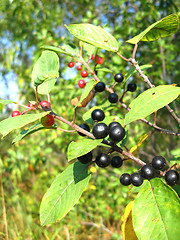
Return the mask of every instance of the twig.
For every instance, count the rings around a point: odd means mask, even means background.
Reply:
[[[135,44],[133,51],[132,58],[133,59],[135,59],[135,55],[137,50],[138,44]]]
[[[129,59],[128,59],[123,56],[118,52],[116,52],[117,55],[124,60],[128,62],[131,60]]]
[[[100,80],[95,73],[96,72],[93,72],[89,66],[84,60],[81,56],[80,58],[82,63],[88,70],[93,77],[94,77],[95,81],[98,81],[99,83]],[[113,93],[113,90],[110,88],[106,87],[106,91],[111,92],[109,93]]]
[[[137,61],[135,59],[131,58],[130,60],[129,58],[129,62],[131,62],[131,63],[135,68],[138,73],[139,73],[140,77],[142,77],[144,80],[148,85],[148,86],[152,88],[156,86],[152,84],[148,78],[140,68],[140,66],[139,66]]]
[[[175,113],[173,109],[168,105],[165,106],[167,110],[168,110],[171,115],[178,123],[180,126],[180,118],[178,118],[178,117]]]
[[[4,197],[3,185],[2,181],[1,166],[0,167],[0,175],[1,189],[2,202],[3,210],[3,216],[5,229],[6,239],[6,240],[10,239],[8,237],[8,227],[6,213],[6,209]]]
[[[98,228],[103,228],[101,229],[107,232],[112,235],[114,233],[112,232],[103,224],[99,225],[95,223],[91,222],[81,222],[82,225],[90,226]]]

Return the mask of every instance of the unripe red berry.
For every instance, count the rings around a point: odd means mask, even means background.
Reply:
[[[80,88],[84,88],[86,85],[86,83],[83,79],[78,81],[78,85]]]
[[[94,60],[94,54],[92,54],[91,59]]]
[[[50,106],[49,102],[47,101],[42,101],[41,100],[40,105],[45,108],[49,108]]]
[[[69,62],[68,65],[69,68],[75,67],[74,66],[75,63],[73,62]]]
[[[29,108],[32,108],[33,106],[32,102],[31,104],[30,102],[28,105]]]
[[[104,59],[101,57],[97,55],[95,59],[95,62],[98,64],[103,64],[104,63]]]
[[[13,111],[11,115],[13,117],[21,115],[21,112],[17,111]]]
[[[54,123],[54,117],[51,115],[49,114],[41,118],[41,124],[45,127],[51,127]]]
[[[81,73],[81,76],[84,78],[88,76],[88,72],[85,70],[84,69]]]
[[[82,70],[82,65],[77,65],[77,69],[78,71]]]

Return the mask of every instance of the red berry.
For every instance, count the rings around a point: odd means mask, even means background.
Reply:
[[[94,60],[94,54],[92,54],[91,59]]]
[[[80,88],[84,88],[86,84],[86,83],[83,79],[78,81],[78,85]]]
[[[49,102],[47,101],[42,101],[41,100],[40,105],[45,108],[49,108],[50,106]]]
[[[77,65],[77,69],[78,71],[82,70],[82,65]]]
[[[28,105],[29,108],[32,108],[33,106],[32,102],[31,104],[30,102]]]
[[[74,66],[75,63],[73,62],[69,62],[68,65],[69,68],[75,67]]]
[[[84,78],[88,76],[88,72],[85,70],[84,69],[81,73],[81,76]]]
[[[41,124],[45,127],[51,127],[54,123],[54,117],[53,116],[48,114],[48,115],[45,116],[41,118]]]
[[[103,64],[104,63],[104,59],[101,57],[97,55],[95,61],[97,64]]]
[[[21,112],[17,111],[13,111],[11,115],[13,117],[21,115]]]

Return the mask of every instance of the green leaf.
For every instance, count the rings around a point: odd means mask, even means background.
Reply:
[[[89,80],[85,87],[80,99],[81,100],[77,103],[76,108],[86,97],[87,99],[87,97],[91,91],[97,83],[94,79],[90,79],[92,80]]]
[[[2,139],[13,130],[16,129],[20,128],[30,123],[42,118],[43,117],[50,113],[50,111],[45,112],[36,114],[26,114],[8,118],[0,122],[0,132],[3,136],[2,135]]]
[[[138,238],[144,240],[161,240],[159,239],[168,240],[179,240],[180,230],[179,226],[180,224],[180,200],[178,196],[172,188],[164,183],[161,179],[156,178],[149,181],[145,181],[139,193],[136,198],[134,203],[132,212],[134,229]]]
[[[69,144],[67,153],[68,161],[70,161],[80,156],[84,155],[89,152],[91,151],[99,145],[102,141],[102,139],[93,140],[91,139],[85,139],[81,140],[77,141],[79,142],[75,142],[73,141]]]
[[[6,105],[12,103],[18,104],[17,103],[17,102],[10,100],[8,100],[0,99],[0,104]]]
[[[59,76],[59,59],[56,53],[52,51],[46,50],[44,51],[43,51],[40,57],[35,64],[33,70],[32,75],[32,79],[34,86],[38,86],[44,82],[45,81],[47,81],[55,79]]]
[[[85,50],[90,57],[93,53],[94,54],[95,51],[96,53],[97,49],[94,45],[93,47],[92,45],[85,42],[80,42],[80,46],[82,44],[84,52]]]
[[[87,170],[88,164],[82,164],[79,162],[75,162],[77,163],[72,164],[66,168],[63,172],[58,175],[54,181],[51,186],[45,194],[42,200],[40,208],[40,221],[42,226],[52,223],[56,222],[56,221],[61,219],[69,212],[79,199],[83,191],[86,187],[89,181],[91,175],[88,174]]]
[[[113,71],[107,68],[97,67],[96,66],[96,70],[99,71],[111,73],[113,73]]]
[[[65,54],[70,56],[74,56],[71,54],[66,52],[59,47],[48,45],[44,45],[40,47],[40,48],[52,51],[59,53]]]
[[[172,14],[158,21],[151,25],[138,35],[127,41],[125,41],[132,44],[136,44],[140,41],[152,41],[171,35],[177,31],[179,26],[179,19],[177,15],[176,14]]]
[[[119,47],[117,41],[111,34],[107,32],[103,29],[101,27],[90,24],[82,23],[80,24],[72,24],[68,27],[66,24],[65,26],[73,36],[84,42],[86,42],[98,48],[104,49],[108,51],[110,51],[117,52]]]
[[[41,130],[43,130],[48,128],[44,127],[40,122],[32,126],[27,129],[23,129],[23,131],[17,136],[16,137],[12,142],[13,144],[21,140],[29,135],[33,134],[33,133],[38,131]],[[52,129],[57,129],[57,127],[53,125],[54,126],[49,127],[48,129]]]
[[[38,86],[38,93],[42,95],[46,95],[46,94],[50,93],[50,92],[53,88],[56,82],[56,78],[48,78],[48,79],[43,82],[43,83]]]
[[[144,118],[168,104],[177,98],[180,93],[180,87],[176,87],[172,85],[163,85],[149,89],[142,93],[136,98],[131,102],[130,106],[131,110],[126,114],[125,119],[125,125],[126,125],[138,119]]]

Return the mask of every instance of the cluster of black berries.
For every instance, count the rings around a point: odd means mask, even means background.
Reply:
[[[102,92],[104,91],[106,86],[104,82],[101,81],[97,83],[95,87],[96,92]],[[118,95],[115,93],[110,93],[108,97],[109,102],[112,103],[117,103],[118,101]],[[136,84],[132,82],[133,83],[129,83],[127,86],[127,91],[131,91],[132,92],[136,91],[137,87],[137,85]],[[124,77],[123,74],[119,73],[118,73],[114,76],[114,80],[119,83],[123,81]]]
[[[101,122],[99,123],[98,123],[93,127],[92,132],[95,138],[98,139],[103,139],[107,137],[109,133],[109,135],[110,139],[115,142],[118,142],[122,140],[125,136],[125,130],[121,125],[119,122],[111,122],[108,127],[105,123]],[[102,121],[104,120],[105,116],[104,111],[100,109],[96,109],[92,111],[91,116],[93,120],[97,122]],[[80,127],[87,131],[90,131],[90,128],[88,124],[80,124],[79,127]],[[85,136],[85,135],[79,132],[78,132],[81,136]]]
[[[96,122],[103,121],[105,117],[105,116],[104,112],[100,109],[96,109],[92,111],[91,116],[91,117],[96,123],[92,130],[92,132],[96,139],[103,139],[109,135],[110,139],[115,142],[118,142],[122,140],[125,136],[125,130],[121,125],[120,123],[116,122],[111,122],[108,127],[104,122],[98,123]],[[98,166],[103,168],[108,166],[110,163],[112,167],[118,168],[122,166],[123,160],[120,156],[114,156],[111,160],[109,155],[105,153],[100,153],[95,157],[95,162]],[[81,163],[86,164],[91,162],[92,160],[92,152],[88,152],[88,153],[82,156],[78,157],[78,159]],[[90,128],[88,124],[80,124],[79,127],[80,127],[87,131],[90,131]],[[80,136],[85,136],[85,135],[79,132],[78,132]]]
[[[113,168],[117,168],[121,167],[123,163],[123,159],[119,156],[113,156],[110,160],[110,156],[108,154],[104,153],[100,153],[96,156],[95,161],[95,162],[99,167],[104,168],[110,165],[110,163]],[[78,157],[78,159],[82,164],[86,164],[91,162],[93,157],[92,152],[92,151],[82,156]]]
[[[125,173],[121,175],[120,180],[121,184],[127,186],[131,184],[135,186],[140,186],[143,182],[144,179],[148,179],[149,180],[155,177],[155,175],[159,173],[158,171],[163,169],[165,166],[166,160],[161,156],[155,156],[152,160],[152,165],[145,165],[141,168],[140,172],[138,172],[131,174]],[[172,186],[173,185],[177,184],[179,180],[179,175],[177,171],[173,170],[167,170],[165,174],[165,180],[167,183],[168,184]]]

